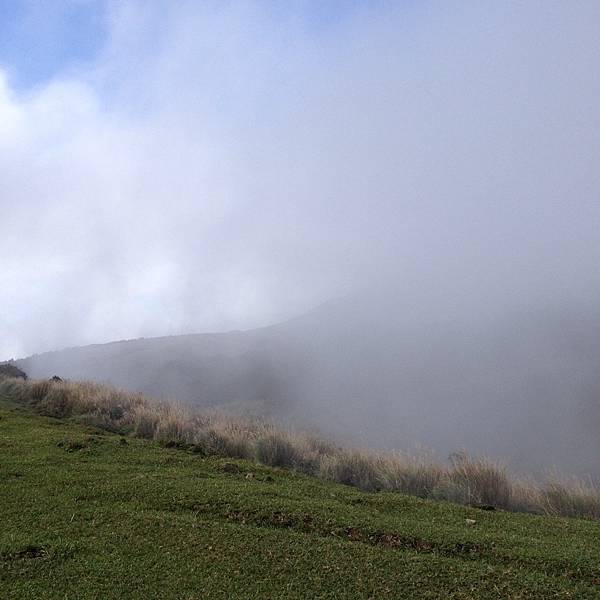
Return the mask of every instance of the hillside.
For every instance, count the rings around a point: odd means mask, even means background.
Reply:
[[[100,381],[156,397],[273,416],[303,427],[317,427],[330,436],[368,446],[408,449],[423,447],[434,449],[442,459],[459,449],[506,459],[512,468],[532,474],[555,467],[567,472],[600,477],[597,457],[600,452],[600,380],[597,373],[600,360],[600,320],[597,308],[571,306],[571,310],[539,306],[497,316],[478,304],[465,313],[463,298],[432,300],[429,306],[407,294],[399,298],[353,297],[326,304],[303,316],[278,325],[250,331],[140,339],[46,353],[20,360],[15,363],[33,377],[59,376]]]
[[[215,405],[240,407],[252,410],[270,402],[268,410],[283,408],[286,398],[284,380],[290,380],[291,374],[286,371],[286,355],[266,330],[190,335],[131,340],[73,348],[33,356],[16,362],[34,377],[49,377],[55,373],[67,378],[107,382],[131,391],[138,391],[160,399],[175,399],[205,406]]]
[[[2,452],[0,498],[3,509],[3,525],[0,531],[0,584],[3,599],[104,598],[457,598],[598,598],[600,594],[600,522],[485,511],[387,493],[370,494],[285,471],[236,460],[200,456],[180,449],[160,447],[156,442],[127,438],[33,414],[0,400],[0,444]]]

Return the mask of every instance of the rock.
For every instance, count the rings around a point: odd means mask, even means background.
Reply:
[[[465,521],[468,526],[472,526],[476,524],[476,520],[468,518],[466,518]]]

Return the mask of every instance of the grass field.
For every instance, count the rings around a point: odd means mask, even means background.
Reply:
[[[368,493],[285,470],[273,469],[245,461],[203,456],[152,441],[129,438],[34,414],[0,399],[0,598],[61,599],[70,598],[245,598],[504,598],[600,598],[600,522],[483,510],[389,493]]]

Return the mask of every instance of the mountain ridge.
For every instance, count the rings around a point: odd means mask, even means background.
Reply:
[[[323,428],[327,434],[364,445],[408,450],[423,445],[445,455],[460,448],[505,458],[518,469],[537,471],[554,467],[572,472],[600,475],[596,458],[600,450],[596,424],[600,424],[600,375],[600,319],[597,310],[525,309],[504,316],[457,315],[448,307],[426,310],[406,300],[367,303],[355,298],[329,302],[293,319],[255,329],[133,339],[50,352],[14,361],[32,377],[49,377],[55,374],[72,379],[92,379],[158,398],[261,414],[303,426]]]

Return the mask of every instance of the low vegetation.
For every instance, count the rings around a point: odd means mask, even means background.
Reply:
[[[197,452],[196,446],[183,441],[140,439],[72,422],[82,416],[73,411],[70,420],[45,417],[7,399],[6,393],[24,389],[4,384],[0,393],[0,500],[2,519],[0,530],[0,597],[4,600],[63,600],[160,598],[178,600],[268,598],[272,600],[394,599],[485,600],[565,598],[592,599],[600,596],[600,521],[521,514],[434,501],[384,491],[374,494],[288,470],[264,466],[254,461],[222,456],[226,434],[201,443],[212,453]],[[369,468],[358,453],[340,459],[335,470],[348,461],[361,475],[349,480],[373,486]],[[280,461],[290,450],[290,446],[273,444],[272,430],[266,429],[263,457]],[[397,486],[421,481],[426,468],[416,477],[397,470],[385,472]],[[325,447],[281,436],[294,446],[332,457]],[[237,429],[219,423],[235,442],[231,447],[239,452]],[[189,431],[173,426],[173,418],[166,427],[153,431]],[[134,431],[134,418],[124,430]],[[127,423],[126,410],[118,420]]]
[[[7,377],[14,378],[18,378],[26,380],[27,376],[25,372],[20,369],[13,364],[9,362],[7,363],[0,363],[0,377],[6,378]]]
[[[554,476],[543,484],[521,481],[510,477],[505,467],[497,462],[460,453],[454,454],[448,466],[443,466],[426,456],[414,457],[399,453],[386,453],[340,447],[311,434],[289,431],[261,419],[237,416],[214,411],[200,411],[172,403],[158,402],[138,394],[127,393],[108,386],[88,382],[38,381],[5,378],[0,380],[0,396],[32,409],[42,415],[68,420],[125,436],[160,441],[163,445],[182,448],[203,456],[215,456],[252,460],[267,466],[287,468],[326,480],[353,486],[364,491],[398,492],[429,499],[444,500],[475,507],[595,519],[600,518],[600,490],[590,483],[564,480]]]

